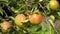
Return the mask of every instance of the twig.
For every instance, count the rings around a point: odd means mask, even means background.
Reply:
[[[39,5],[43,10],[45,14],[45,18],[47,23],[48,23],[46,17],[47,17],[45,8],[41,5],[42,4],[38,2]]]
[[[45,18],[47,23],[48,23],[46,17],[47,17],[45,8],[41,5],[42,4],[38,2],[39,5],[43,10],[45,14]]]
[[[40,4],[42,3],[38,3],[41,8],[42,8],[44,12],[46,11],[45,8]]]
[[[25,7],[27,13],[28,8],[28,0],[26,0],[25,4],[26,2],[26,9]]]
[[[7,17],[8,17],[7,13],[3,10],[3,11],[6,16]]]

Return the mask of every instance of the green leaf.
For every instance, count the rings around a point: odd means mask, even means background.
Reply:
[[[0,14],[4,15],[3,14],[3,10],[0,6]]]
[[[10,0],[0,0],[1,1],[8,2]]]
[[[60,12],[57,12],[58,16],[60,16]]]

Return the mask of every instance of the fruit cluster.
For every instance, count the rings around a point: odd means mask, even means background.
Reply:
[[[31,22],[29,23],[35,24],[39,24],[42,20],[42,15],[40,14],[32,14],[28,16],[29,19],[28,20]],[[23,22],[24,22],[28,19],[26,18],[28,17],[23,14],[18,14],[15,18],[15,24],[20,26],[21,24],[22,26]]]

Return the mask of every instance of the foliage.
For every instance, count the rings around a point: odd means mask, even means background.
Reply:
[[[54,22],[56,19],[60,19],[60,5],[58,9],[57,7],[57,10],[52,10],[49,5],[49,2],[52,0],[0,0],[0,33],[3,34],[54,34],[54,32],[55,30],[57,34],[59,33],[57,31],[54,27]],[[40,24],[36,25],[37,24],[31,24],[29,20],[29,15],[34,14],[36,13],[40,14],[44,17],[43,18]],[[19,14],[23,14],[28,17],[27,18],[25,21],[24,21],[22,26],[20,26],[16,25],[14,20],[15,20],[16,15],[18,15]],[[2,29],[1,24],[5,21],[7,21],[11,23],[11,27],[10,28],[6,30]],[[55,1],[56,1],[57,0],[55,0]]]

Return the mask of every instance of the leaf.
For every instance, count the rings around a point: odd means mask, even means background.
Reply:
[[[60,16],[60,12],[57,12],[58,16]]]
[[[3,10],[0,6],[0,14],[4,15],[3,14]]]
[[[41,26],[42,24],[42,34],[49,34],[49,25],[44,22],[42,22]]]
[[[0,0],[0,1],[7,2],[10,0]]]
[[[0,20],[2,20],[2,17],[0,15]]]

